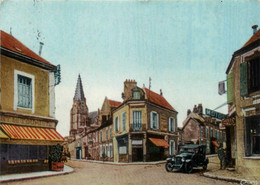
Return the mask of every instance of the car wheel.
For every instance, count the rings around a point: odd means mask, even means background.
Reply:
[[[204,164],[203,166],[203,170],[207,170],[207,164]]]
[[[193,167],[191,163],[186,163],[185,166],[185,172],[187,173],[191,173],[193,169]]]
[[[165,164],[165,168],[167,172],[171,172],[173,170],[172,165],[170,162],[168,162]]]

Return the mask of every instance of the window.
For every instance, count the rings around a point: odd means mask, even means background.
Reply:
[[[134,90],[133,93],[133,99],[140,99],[140,91],[138,90]]]
[[[175,122],[174,118],[170,117],[169,120],[169,130],[170,132],[174,132],[175,130]]]
[[[102,153],[103,153],[102,149],[102,145],[100,145],[100,157],[102,157]]]
[[[200,126],[200,136],[203,137],[203,126]]]
[[[105,151],[105,155],[108,156],[108,145],[106,145],[108,144],[104,145]]]
[[[207,154],[210,153],[210,141],[208,139],[206,142],[206,152]]]
[[[112,144],[111,142],[109,146],[110,148],[110,157],[113,157],[113,149]]]
[[[102,142],[102,131],[100,131],[100,142]]]
[[[141,131],[142,129],[142,120],[141,111],[133,111],[133,130],[136,131]]]
[[[210,137],[213,137],[213,128],[210,128]]]
[[[158,129],[158,114],[156,112],[152,111],[150,114],[150,120],[151,128],[156,129]]]
[[[108,128],[106,128],[106,140],[108,140]]]
[[[215,128],[215,137],[217,140],[217,130]]]
[[[114,121],[114,130],[115,132],[119,131],[119,120],[118,116],[117,116]]]
[[[34,76],[20,71],[15,70],[14,73],[14,110],[17,110],[17,108],[30,109],[31,109],[34,114]]]
[[[123,112],[122,115],[122,129],[123,131],[126,130],[126,112]]]
[[[259,155],[260,153],[260,119],[260,115],[256,116],[246,117],[245,120],[245,150],[246,156],[257,155]]]
[[[206,126],[206,138],[210,137],[209,136],[209,128],[210,127]]]
[[[250,93],[257,92],[255,91],[260,91],[260,57],[256,57],[256,58],[250,60],[246,62],[241,63],[240,66],[240,92],[241,96],[246,96]]]
[[[170,140],[170,146],[169,151],[170,155],[174,155],[174,154],[175,150],[174,152],[175,147],[175,143],[174,140]]]

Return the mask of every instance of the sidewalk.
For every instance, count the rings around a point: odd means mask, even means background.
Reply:
[[[209,157],[210,164],[209,162],[210,167],[209,171],[203,173],[204,176],[210,178],[221,180],[224,180],[230,182],[234,182],[239,183],[245,185],[260,185],[260,182],[255,180],[249,179],[236,171],[231,171],[227,169],[224,170],[220,169],[218,157],[211,157],[210,159]]]
[[[63,175],[71,173],[75,170],[74,169],[68,166],[64,165],[64,170],[62,171],[43,171],[39,172],[23,173],[19,174],[1,175],[0,178],[0,183],[15,181],[30,179],[32,179],[44,177],[50,176]]]

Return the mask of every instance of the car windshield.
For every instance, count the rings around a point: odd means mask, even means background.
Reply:
[[[194,153],[195,151],[195,149],[191,148],[181,148],[180,151],[180,153]]]

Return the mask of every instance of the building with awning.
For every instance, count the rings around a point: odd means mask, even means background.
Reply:
[[[55,118],[55,86],[59,84],[60,80],[60,72],[59,67],[52,64],[31,50],[13,36],[1,30],[0,47],[1,56],[0,61],[0,68],[1,72],[0,81],[0,130],[0,159],[1,167],[0,174],[19,173],[38,171],[49,170],[49,151],[51,146],[61,144],[65,139],[57,132],[56,127],[58,122]]]
[[[146,87],[141,88],[137,86],[137,82],[133,80],[126,80],[124,83],[124,91],[122,94],[123,102],[118,107],[113,110],[113,134],[114,162],[125,162],[148,161],[155,161],[164,160],[169,156],[177,153],[178,145],[177,115],[178,113],[169,103],[164,97],[162,91],[159,94]]]

